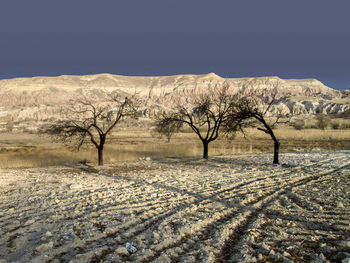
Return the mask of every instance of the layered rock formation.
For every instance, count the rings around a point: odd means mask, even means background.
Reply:
[[[27,120],[43,120],[55,117],[61,105],[85,92],[97,94],[104,90],[109,91],[118,90],[129,94],[137,93],[144,98],[148,106],[155,109],[161,107],[172,108],[172,93],[181,91],[184,96],[194,93],[198,89],[203,89],[226,82],[230,84],[232,88],[238,91],[244,89],[257,89],[262,93],[277,87],[279,94],[288,98],[276,104],[274,108],[281,108],[285,111],[301,114],[312,114],[321,113],[325,114],[340,113],[350,109],[350,92],[331,89],[315,79],[281,79],[277,77],[233,78],[223,78],[213,73],[201,75],[182,75],[151,77],[134,77],[106,74],[102,74],[79,76],[40,77],[8,79],[0,80],[0,116],[20,121]],[[145,109],[145,115],[150,111]]]

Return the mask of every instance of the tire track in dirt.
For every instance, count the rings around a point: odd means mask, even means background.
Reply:
[[[230,187],[227,189],[219,190],[213,193],[209,196],[202,197],[191,203],[185,205],[181,204],[177,207],[169,212],[162,214],[157,213],[156,217],[153,215],[148,218],[142,222],[136,222],[131,225],[129,224],[124,226],[120,226],[119,230],[113,233],[109,234],[112,238],[117,235],[121,235],[125,230],[132,228],[144,229],[144,231],[137,230],[139,231],[134,232],[134,236],[143,232],[147,230],[147,228],[153,225],[159,225],[163,221],[173,215],[180,212],[184,209],[188,209],[188,207],[197,205],[204,200],[211,199],[218,195],[218,194],[230,191],[235,188],[244,186],[256,181],[257,179],[255,178],[250,180],[243,183],[240,182],[235,185]],[[88,247],[93,247],[102,240],[89,240],[89,244]],[[266,179],[265,177],[260,180]],[[221,201],[219,198],[217,201]]]
[[[127,229],[132,228],[145,229],[142,231],[138,230],[137,232],[134,232],[134,237],[142,233],[146,230],[153,225],[159,225],[161,222],[178,213],[183,209],[185,209],[190,206],[194,206],[205,200],[212,199],[219,194],[225,193],[226,192],[230,192],[235,189],[240,188],[248,187],[250,184],[254,183],[254,184],[258,181],[262,181],[273,178],[278,177],[284,176],[294,172],[283,172],[279,174],[274,174],[274,175],[261,178],[254,178],[248,181],[241,183],[241,182],[227,189],[220,190],[213,193],[212,192],[210,196],[201,198],[196,200],[195,202],[189,203],[181,209],[178,207],[175,208],[170,212],[162,214],[158,214],[156,220],[153,216],[148,218],[142,222],[137,222],[132,225],[121,226],[119,230],[113,233],[109,234],[112,238],[123,233]],[[94,247],[95,243],[99,243],[99,240],[94,240],[96,241],[90,243],[89,247]],[[218,220],[221,221],[225,221],[223,218],[228,217],[232,217],[232,215],[228,215],[230,216],[225,216]],[[272,184],[271,186],[263,186],[269,188],[276,186]],[[313,164],[309,166],[315,166],[318,164]],[[181,245],[186,240],[182,240]],[[176,246],[180,245],[177,241]],[[327,163],[327,160],[322,161]],[[138,182],[138,184],[142,184],[143,183]],[[171,190],[176,190],[175,188]]]
[[[270,199],[264,206],[273,201],[280,194],[285,191],[283,189],[276,193],[267,194],[261,195],[256,197],[256,199],[246,203],[242,203],[242,207],[249,206],[258,206],[254,208],[259,211],[264,207],[259,207],[258,203],[263,199]],[[148,262],[153,260],[163,252],[168,249],[181,245],[188,240],[192,236],[185,236],[172,245],[168,245],[166,249],[158,249],[157,254],[153,255],[147,259],[143,259],[142,262]],[[241,210],[229,212],[230,213],[225,214],[215,222],[209,222],[208,225],[214,225],[215,223],[219,223],[224,222],[228,219],[232,219],[236,214],[240,214],[245,209],[241,209]],[[208,233],[207,226],[203,226],[204,231],[199,231],[198,235],[203,236],[209,236],[213,233]],[[248,219],[246,224],[244,223],[245,219],[243,219],[238,223],[239,227],[238,230],[242,231],[241,226],[243,223],[243,226],[249,223]],[[249,219],[255,215],[251,211],[247,211],[247,215]],[[302,180],[296,180],[293,184],[297,185]],[[278,177],[282,175],[279,174],[271,177]],[[320,164],[313,164],[309,166],[317,166]],[[292,174],[295,172],[289,172],[286,174]],[[329,160],[327,159],[323,161],[326,163]],[[285,185],[290,185],[290,183],[286,183]],[[176,261],[176,256],[175,258],[171,258]],[[276,185],[271,185],[272,188]],[[303,179],[303,181],[305,180],[307,179]]]
[[[266,198],[265,196],[261,196],[261,197],[253,201],[249,202],[245,204],[243,204],[243,208],[245,206],[253,205],[255,202],[255,204],[261,200],[261,199],[265,197]],[[252,212],[248,211],[248,219],[251,217],[251,213]],[[276,196],[277,196],[281,194],[281,192],[277,192],[277,193],[272,195]],[[212,231],[209,235],[207,231],[206,230],[206,235],[209,236],[213,234]],[[243,212],[240,210],[235,212],[237,213],[235,214],[239,214]],[[263,207],[258,207],[257,210],[261,210],[262,208]],[[275,199],[271,199],[269,202],[269,203],[273,201]],[[271,195],[266,195],[270,197],[273,196]],[[243,224],[240,221],[239,225]],[[248,224],[249,220],[247,220],[247,223],[245,224]],[[239,231],[242,231],[240,230],[242,229],[238,228]],[[294,184],[296,183],[295,181]],[[228,217],[231,218],[233,217]],[[221,234],[220,235],[221,237]]]
[[[252,179],[251,181],[243,183],[239,183],[236,185],[228,189],[220,190],[211,194],[211,196],[206,197],[202,197],[198,199],[193,202],[185,204],[180,204],[176,206],[169,211],[162,214],[151,215],[150,217],[140,222],[134,222],[133,224],[121,225],[118,230],[108,234],[108,236],[103,238],[111,239],[112,242],[115,237],[123,234],[126,230],[131,229],[140,229],[132,233],[134,238],[138,235],[146,231],[153,226],[158,226],[161,222],[175,214],[176,214],[186,209],[191,210],[191,206],[196,206],[201,202],[213,198],[219,193],[230,191],[235,188],[246,185],[256,180],[257,179]],[[89,240],[89,245],[85,246],[84,251],[90,248],[94,247],[102,241],[100,238],[96,240]],[[116,243],[116,245],[120,245],[123,243]]]
[[[288,184],[290,185],[286,188],[281,187],[281,190],[271,195],[267,196],[261,204],[256,207],[256,212],[249,215],[246,219],[241,221],[236,228],[232,230],[232,235],[230,235],[228,239],[224,244],[220,254],[216,256],[216,262],[225,262],[229,261],[233,254],[239,254],[240,250],[236,246],[242,237],[247,231],[249,225],[253,224],[254,221],[263,210],[271,203],[276,200],[279,196],[284,195],[293,188],[296,187],[301,186],[310,182],[314,180],[318,180],[319,178],[327,176],[337,172],[342,169],[350,167],[350,162],[338,168],[324,172],[320,174],[316,175],[311,175],[305,178],[297,180]]]
[[[109,244],[112,248],[123,245],[127,238],[135,239],[146,231],[161,232],[160,226],[173,223],[183,216],[189,214],[197,208],[205,211],[201,212],[208,220],[190,224],[189,228],[185,225],[182,230],[184,234],[179,236],[175,241],[168,240],[160,245],[156,244],[148,246],[150,251],[154,250],[155,254],[144,257],[143,261],[148,262],[159,258],[162,253],[174,249],[174,260],[181,260],[196,251],[213,244],[205,243],[210,237],[215,236],[216,241],[224,232],[226,237],[230,234],[229,229],[235,229],[244,233],[244,226],[251,223],[267,205],[276,200],[274,196],[278,194],[277,190],[291,183],[290,187],[298,187],[305,184],[308,175],[303,176],[303,181],[293,180],[293,175],[299,173],[308,173],[308,169],[318,168],[322,170],[329,165],[329,158],[325,158],[322,162],[296,167],[285,167],[289,170],[273,169],[273,173],[269,173],[267,168],[262,171],[257,170],[246,173],[242,172],[242,179],[236,180],[241,174],[232,174],[221,178],[221,187],[217,188],[215,183],[209,184],[206,188],[189,181],[190,189],[184,189],[185,184],[168,183],[164,180],[153,186],[153,191],[149,194],[157,194],[166,191],[170,195],[165,195],[163,200],[157,201],[150,198],[141,202],[143,194],[138,188],[143,184],[148,184],[147,179],[133,182],[130,186],[130,192],[126,195],[122,194],[121,203],[112,199],[114,191],[119,190],[113,188],[110,194],[96,198],[98,193],[104,194],[111,189],[107,187],[101,187],[96,191],[87,193],[77,191],[76,202],[80,203],[94,196],[91,201],[95,200],[99,201],[105,198],[108,202],[99,207],[86,209],[83,214],[78,214],[67,221],[68,225],[92,213],[106,213],[105,220],[113,217],[109,214],[127,208],[132,213],[140,209],[141,213],[136,215],[140,218],[133,222],[121,223],[115,230],[102,235],[87,239],[83,247],[76,246],[76,254],[70,252],[70,256],[94,250],[100,243]],[[74,210],[75,206],[70,203],[72,191],[68,191],[62,197],[60,205],[51,207],[55,210],[61,206],[62,211]],[[222,214],[210,215],[217,203],[228,207],[226,212]],[[138,206],[128,206],[128,199],[134,191],[136,199],[140,199]],[[130,229],[134,230],[128,236],[120,241],[114,239]],[[214,255],[216,260],[220,255],[215,255],[215,250],[211,249],[204,257],[209,258]],[[48,211],[43,211],[38,217],[47,218],[53,214]],[[25,204],[15,213],[20,214],[25,210]],[[130,178],[121,179],[117,176],[110,176],[111,179],[116,178],[129,182]],[[108,255],[114,252],[113,249],[102,253]],[[48,207],[52,204],[51,201],[43,205]],[[26,213],[27,217],[22,220],[29,218],[31,214]],[[314,181],[318,178],[314,178],[308,182]],[[241,198],[242,202],[235,202]],[[199,242],[193,244],[194,239]],[[137,255],[139,260],[142,255]],[[227,185],[233,180],[233,184]],[[227,239],[219,242],[227,242]],[[98,214],[96,220],[100,219]],[[187,194],[182,198],[178,197]],[[66,248],[70,250],[75,248]]]

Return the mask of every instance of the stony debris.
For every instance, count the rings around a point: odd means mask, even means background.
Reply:
[[[74,183],[76,184],[68,184],[67,187],[72,190],[79,189],[80,189],[84,186],[83,185],[79,183]]]
[[[143,160],[133,163],[120,163],[89,169],[59,167],[0,170],[0,262],[73,262],[208,262],[347,262],[350,258],[350,152],[326,153],[319,152],[310,154],[283,154],[280,160],[289,165],[272,165],[270,155],[244,155],[213,157],[208,160],[188,159]]]
[[[338,208],[345,208],[342,202],[338,202],[337,207]]]
[[[40,245],[35,248],[36,251],[39,252],[45,251],[53,248],[54,243],[51,241],[51,242],[43,244]]]
[[[121,247],[117,249],[116,248],[116,252],[119,256],[124,257],[128,257],[130,254],[126,247]]]
[[[350,240],[346,240],[338,242],[338,245],[341,246],[350,248]]]

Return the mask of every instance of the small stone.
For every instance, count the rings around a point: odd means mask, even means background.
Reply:
[[[250,255],[246,255],[244,259],[245,262],[251,262],[254,263],[259,261],[254,257],[255,256]]]
[[[52,233],[49,231],[48,230],[45,234],[46,237],[52,237]]]
[[[310,240],[314,242],[317,241],[317,237],[312,236],[311,235]]]
[[[276,259],[277,257],[277,256],[274,250],[271,250],[269,253],[269,257],[272,259]]]
[[[76,247],[77,246],[82,243],[81,239],[79,237],[75,237],[73,241],[73,243]]]
[[[151,161],[151,157],[146,157],[145,160],[147,161]]]
[[[284,257],[289,257],[290,255],[288,252],[284,251],[283,254]]]
[[[323,262],[325,262],[327,260],[323,253],[320,253],[318,256],[319,259]]]
[[[51,242],[39,245],[35,250],[39,252],[45,251],[53,248],[54,243],[53,242],[52,240]]]
[[[99,217],[101,215],[97,212],[93,212],[89,214],[91,215],[90,216],[93,218]]]
[[[79,263],[90,262],[92,256],[91,251],[90,253],[82,254],[77,254],[73,260],[69,261],[69,263]]]
[[[338,242],[338,245],[346,247],[350,247],[350,240],[346,240]]]
[[[296,248],[296,246],[294,245],[290,245],[292,246],[289,246],[285,249],[290,250],[295,250]]]
[[[119,256],[123,257],[131,255],[130,254],[125,247],[121,247],[117,249],[116,248],[116,252]]]
[[[338,208],[339,208],[343,209],[344,207],[343,203],[342,202],[338,202],[337,207]]]
[[[40,255],[34,258],[29,261],[31,263],[40,263],[47,262],[48,260],[48,256],[46,255]]]
[[[34,223],[35,223],[35,219],[30,219],[26,221],[23,225],[24,226],[28,226]]]
[[[13,221],[9,228],[10,231],[14,230],[18,228],[19,228],[20,224],[21,225],[19,220],[14,220],[16,221]]]
[[[83,187],[82,184],[78,183],[74,184],[68,184],[67,187],[72,190],[74,190],[79,189]]]

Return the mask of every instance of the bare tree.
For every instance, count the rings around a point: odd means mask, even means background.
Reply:
[[[136,117],[135,96],[129,98],[116,93],[111,93],[103,92],[97,96],[93,95],[83,95],[79,98],[70,102],[67,106],[62,109],[62,114],[65,115],[65,118],[41,129],[42,133],[48,134],[56,141],[62,142],[71,146],[78,150],[86,143],[91,143],[96,147],[98,154],[98,165],[103,165],[103,151],[107,136],[123,118],[130,117]]]
[[[317,126],[318,128],[322,130],[325,130],[327,128],[328,124],[326,119],[324,115],[320,114],[318,114],[317,116],[316,114]]]
[[[156,122],[155,132],[156,132],[160,135],[160,139],[163,135],[167,138],[167,142],[169,143],[171,138],[174,134],[175,133],[179,131],[183,124],[182,122],[176,122],[160,123]]]
[[[12,132],[14,127],[14,123],[12,119],[10,119],[6,124],[6,131],[10,133]]]
[[[229,85],[226,83],[220,86],[210,87],[209,88],[191,96],[187,96],[186,100],[183,98],[179,98],[173,111],[163,112],[158,118],[156,123],[157,125],[157,129],[162,129],[169,126],[182,124],[189,126],[192,130],[200,139],[203,145],[203,158],[208,159],[208,147],[209,143],[217,139],[224,125],[235,106],[237,95],[231,93]]]
[[[240,101],[239,106],[238,104],[239,111],[235,113],[242,117],[240,118],[246,121],[246,126],[256,127],[259,130],[264,132],[270,136],[274,143],[274,154],[273,163],[278,165],[279,161],[279,155],[280,143],[274,132],[276,125],[280,123],[288,123],[290,119],[288,118],[288,114],[284,114],[281,109],[274,107],[277,102],[282,99],[282,97],[278,98],[277,88],[276,87],[268,91],[264,90],[263,92],[256,90],[246,89],[239,101]],[[235,125],[234,121],[231,125],[229,122],[229,127]]]

